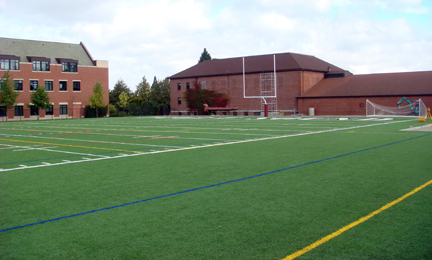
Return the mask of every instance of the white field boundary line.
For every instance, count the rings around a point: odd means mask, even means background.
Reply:
[[[50,152],[59,153],[73,154],[78,155],[91,156],[96,157],[109,158],[109,156],[98,155],[96,154],[79,153],[75,152],[71,152],[60,150],[53,150],[45,148],[29,148],[20,151],[35,150],[41,150]],[[55,148],[56,146],[55,147],[51,147],[51,148]]]
[[[378,126],[399,123],[407,121],[395,121],[379,124],[375,124],[349,127],[336,129],[319,131],[287,135],[268,137],[229,142],[204,145],[200,146],[186,147],[175,149],[169,149],[156,151],[144,152],[140,152],[133,154],[123,154],[106,158],[85,159],[81,160],[71,161],[64,161],[60,163],[53,163],[48,165],[44,164],[31,166],[21,165],[17,168],[4,169],[0,169],[0,172],[4,172],[17,170],[30,169],[45,167],[64,165],[69,164],[73,164],[85,162],[99,161],[103,160],[114,159],[129,157],[156,154],[172,152],[189,150],[227,145],[247,143],[252,142],[259,141],[263,141],[283,138],[309,135],[348,130],[369,127],[374,126]]]
[[[56,138],[56,140],[70,141],[85,142],[91,143],[108,144],[114,144],[142,146],[156,147],[163,148],[174,148],[172,147],[182,148],[179,146],[172,146],[154,145],[146,144],[130,143],[114,142],[100,141],[92,140],[76,139],[60,138]],[[0,135],[16,137],[24,137],[29,138],[29,137],[33,138],[46,139],[52,139],[52,137],[36,136],[21,135],[7,134],[0,134]]]
[[[204,134],[209,135],[207,134],[216,135],[229,135],[252,136],[260,136],[264,135],[259,133],[255,134],[239,133],[241,131],[251,131],[255,130],[257,131],[280,132],[285,130],[270,130],[250,129],[246,129],[242,130],[237,130],[235,131],[240,131],[235,133],[229,132],[231,133],[211,132],[207,132],[185,131],[162,131],[165,132],[185,134],[194,134],[192,135],[200,134]],[[90,140],[76,139],[58,138],[56,139],[60,140],[81,141],[100,143],[104,143],[127,144],[132,144],[130,143],[109,142]],[[39,135],[26,135],[6,134],[0,134],[1,135],[7,136],[28,137],[46,139],[52,139],[52,137],[47,137]],[[150,146],[161,147],[158,145],[140,144],[136,144],[135,145]],[[197,139],[195,138],[181,137],[177,137],[177,139]],[[275,136],[277,135],[268,134],[264,134],[270,136]],[[219,130],[226,131],[228,130],[227,129],[221,129]],[[82,134],[90,134],[88,133],[79,133]],[[215,141],[219,141],[218,139],[214,139]],[[93,134],[98,134],[96,133],[90,133]],[[157,140],[159,139],[155,139],[153,140]]]
[[[233,125],[229,126],[225,126],[221,125],[218,127],[198,127],[194,128],[190,127],[167,127],[157,126],[139,127],[142,128],[160,128],[165,129],[169,128],[178,129],[180,130],[168,130],[164,131],[152,130],[142,130],[133,128],[127,129],[93,129],[90,131],[80,131],[75,133],[81,134],[100,135],[104,135],[141,137],[141,135],[114,134],[104,133],[98,133],[95,131],[103,131],[107,130],[116,131],[131,131],[144,132],[153,131],[162,132],[185,133],[202,133],[204,132],[197,132],[194,130],[219,130],[226,131],[230,130],[235,131],[244,131],[248,130],[253,131],[266,131],[271,132],[283,130],[282,128],[286,125],[291,125],[289,124],[283,124],[285,125],[273,126],[267,126],[264,128],[255,128],[260,125],[248,126],[251,128],[238,128]],[[46,130],[23,129],[11,128],[0,128],[0,129],[5,130],[11,130],[34,131],[42,132]],[[157,139],[160,138],[169,138],[171,137],[157,136],[150,136],[142,135],[142,137],[148,137]],[[47,130],[45,131],[49,132],[53,132],[64,133],[64,132],[73,133],[69,131]],[[304,125],[313,125],[311,124],[291,124],[295,126]],[[72,129],[82,129],[82,127],[76,127]],[[331,128],[333,127],[326,124],[327,127]],[[269,128],[278,128],[276,129],[267,129]],[[34,135],[38,135],[38,133],[34,133]],[[211,134],[217,134],[216,132]],[[205,132],[206,133],[210,132]]]
[[[57,153],[63,153],[79,155],[92,156],[98,157],[109,158],[109,156],[106,156],[94,154],[81,153],[64,151],[60,150],[54,150],[48,149],[51,148],[56,148],[59,146],[51,146],[48,148],[41,148],[28,146],[17,146],[5,144],[0,144],[0,145],[9,146],[8,148],[2,148],[5,149],[16,149],[18,150],[13,150],[13,152],[17,152],[33,150],[40,150]]]
[[[0,146],[6,146],[8,147],[4,147],[0,148],[0,150],[11,149],[23,149],[35,147],[39,146],[43,146],[42,145],[28,146],[19,146],[4,144],[0,144]]]
[[[134,139],[145,138],[154,138],[151,140],[170,139],[174,139],[195,140],[216,141],[223,141],[223,139],[200,138],[187,137],[171,136],[153,136],[139,135],[117,134],[100,133],[82,132],[76,132],[80,134],[101,135],[115,136],[126,137],[133,137]],[[1,134],[0,135],[9,136],[31,137],[36,138],[43,138],[50,139],[53,137],[43,137],[38,134],[30,135],[22,135],[4,134],[5,133]],[[78,139],[72,139],[58,138],[56,139],[63,140],[72,140],[74,141]],[[46,132],[55,132],[62,133],[65,131],[54,131],[50,130]],[[245,131],[250,129],[237,129],[240,131]],[[11,128],[7,130],[17,130]],[[98,141],[92,140],[90,141],[94,142]],[[28,131],[35,131],[33,130],[25,130]],[[24,130],[22,129],[18,129],[18,130]],[[259,129],[255,129],[253,130],[257,130]],[[43,130],[39,130],[37,131],[41,131]],[[144,145],[146,144],[142,144],[140,145]]]

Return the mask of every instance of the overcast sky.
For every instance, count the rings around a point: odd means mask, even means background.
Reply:
[[[84,42],[95,60],[109,60],[110,90],[121,77],[133,91],[144,75],[151,84],[154,76],[161,80],[196,64],[205,47],[214,59],[288,52],[312,55],[357,74],[432,70],[432,1],[428,0],[264,0],[231,1],[217,0],[148,0],[76,0],[72,1],[50,0],[0,0],[0,19],[1,37],[71,43]]]

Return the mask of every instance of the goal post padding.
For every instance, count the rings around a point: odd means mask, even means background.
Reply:
[[[372,102],[370,100],[366,100],[366,116],[370,117],[375,116],[379,116],[384,117],[388,116],[393,117],[426,117],[427,113],[427,109],[425,105],[421,99],[418,100],[418,105],[413,103],[412,105],[400,106],[399,107],[395,106],[393,107],[380,105]]]

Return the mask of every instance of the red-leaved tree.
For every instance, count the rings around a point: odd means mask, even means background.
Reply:
[[[226,107],[229,101],[228,96],[224,93],[220,93],[214,90],[202,89],[199,83],[197,83],[194,89],[189,89],[184,92],[184,96],[183,98],[186,102],[187,107],[192,111],[198,111],[198,114],[204,114],[204,104],[206,103],[212,107]]]

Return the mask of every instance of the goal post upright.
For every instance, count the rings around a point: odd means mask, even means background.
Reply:
[[[247,98],[254,99],[252,98],[258,99],[262,99],[264,106],[264,113],[265,117],[268,117],[268,104],[266,100],[266,98],[271,98],[269,99],[276,98],[277,100],[277,90],[276,71],[276,57],[274,53],[273,58],[273,63],[274,67],[273,71],[274,95],[272,96],[263,95],[259,96],[248,96],[247,97],[246,92],[245,65],[245,60],[244,56],[242,59],[243,73],[243,98]]]

